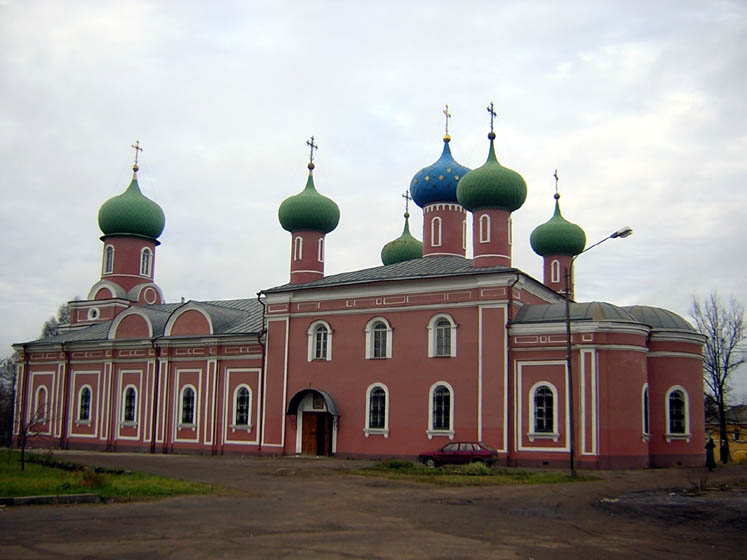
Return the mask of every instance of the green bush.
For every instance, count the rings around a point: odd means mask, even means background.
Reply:
[[[492,474],[491,468],[484,463],[480,461],[476,461],[463,465],[459,465],[454,468],[454,472],[465,475],[472,476],[488,476]]]

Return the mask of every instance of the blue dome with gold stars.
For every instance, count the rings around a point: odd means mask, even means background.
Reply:
[[[457,203],[456,189],[459,181],[470,169],[457,163],[452,156],[449,145],[451,138],[447,133],[444,137],[444,145],[442,155],[435,163],[420,170],[413,178],[410,185],[410,192],[415,203],[422,208],[431,203],[438,202],[444,202]]]

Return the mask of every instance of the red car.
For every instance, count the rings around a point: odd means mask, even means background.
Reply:
[[[446,464],[461,464],[473,462],[482,462],[492,466],[498,459],[497,451],[479,442],[453,442],[445,445],[440,450],[420,454],[417,459],[429,467]]]

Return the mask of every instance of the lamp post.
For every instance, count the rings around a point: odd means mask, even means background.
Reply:
[[[569,426],[569,457],[571,476],[576,478],[575,458],[574,417],[573,381],[572,368],[572,357],[570,303],[570,282],[573,265],[577,257],[593,248],[610,239],[623,238],[630,236],[633,232],[631,227],[625,226],[599,241],[591,245],[578,254],[572,257],[568,266],[565,267],[565,317],[566,337],[567,341],[566,346],[566,356],[568,399],[569,406],[568,410]]]

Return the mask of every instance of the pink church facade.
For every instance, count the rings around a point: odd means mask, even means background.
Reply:
[[[99,215],[104,245],[101,277],[84,301],[72,302],[72,322],[59,335],[14,346],[19,353],[16,430],[33,423],[34,444],[70,448],[169,453],[284,455],[330,455],[348,457],[413,457],[453,441],[480,441],[496,449],[503,465],[567,466],[573,433],[576,464],[583,468],[635,468],[703,464],[704,426],[701,349],[703,340],[683,319],[668,311],[648,306],[621,307],[601,302],[571,304],[571,384],[566,365],[565,298],[553,259],[566,264],[572,256],[547,255],[543,282],[511,267],[511,214],[515,206],[484,194],[486,188],[500,189],[507,181],[489,160],[477,183],[459,182],[467,169],[453,163],[445,136],[444,156],[414,179],[413,198],[424,209],[423,255],[378,267],[332,275],[324,275],[324,237],[336,227],[340,212],[332,201],[315,192],[311,162],[306,190],[281,205],[280,224],[291,233],[290,283],[261,291],[257,298],[168,304],[155,282],[155,251],[164,222],[160,208],[141,194],[135,176],[127,192],[106,203]],[[452,191],[473,185],[484,190],[455,194],[431,187],[431,180],[449,181],[438,165],[454,175]],[[123,216],[152,216],[134,228]],[[474,259],[465,258],[471,241]]]

